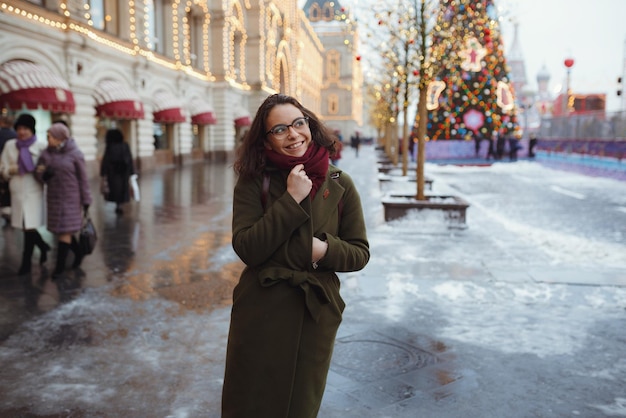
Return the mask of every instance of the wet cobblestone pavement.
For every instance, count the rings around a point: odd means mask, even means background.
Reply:
[[[601,203],[619,210],[592,216],[585,212],[586,226],[572,229],[564,213],[531,221],[517,195],[547,203],[547,191],[532,197],[537,183],[520,181],[520,176],[545,178],[546,172],[529,164],[524,173],[457,171],[429,166],[436,191],[460,193],[470,202],[467,230],[449,230],[437,219],[419,217],[396,223],[383,223],[374,149],[365,146],[357,159],[348,148],[340,165],[355,179],[364,203],[373,258],[364,271],[341,275],[343,296],[348,305],[339,331],[320,418],[505,417],[626,416],[626,362],[623,355],[626,324],[626,231],[604,226],[609,215],[616,225],[624,225],[626,197]],[[0,233],[0,417],[218,417],[224,358],[232,290],[243,266],[230,247],[233,171],[227,163],[211,162],[164,169],[139,177],[143,201],[130,203],[120,217],[97,195],[90,212],[100,234],[96,250],[61,283],[49,280],[55,254],[42,269],[34,263],[31,276],[15,277],[21,254],[21,233],[5,227]],[[598,180],[585,193],[612,187],[617,196],[626,196],[626,185]],[[569,207],[550,196],[550,205],[584,211],[584,203]],[[551,179],[566,188],[571,178],[554,174]],[[588,251],[572,255],[571,241]],[[511,179],[517,180],[517,190],[509,193],[506,186]],[[43,239],[54,242],[48,232]]]

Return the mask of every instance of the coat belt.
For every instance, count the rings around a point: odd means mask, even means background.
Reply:
[[[260,271],[259,276],[260,283],[264,287],[269,287],[285,279],[292,287],[299,287],[304,291],[305,297],[305,304],[310,314],[317,324],[319,320],[322,305],[330,303],[330,299],[326,291],[317,276],[311,272],[303,271],[298,271],[286,268],[276,267],[268,267]]]

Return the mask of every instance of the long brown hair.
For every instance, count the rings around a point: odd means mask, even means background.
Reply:
[[[259,107],[249,130],[245,135],[241,144],[236,151],[236,158],[233,166],[236,173],[243,177],[253,177],[262,173],[266,165],[264,142],[266,141],[266,133],[268,129],[265,125],[266,120],[271,110],[277,105],[290,104],[299,109],[305,117],[308,117],[312,140],[320,146],[326,148],[331,156],[335,154],[335,143],[337,136],[328,128],[323,124],[315,114],[306,108],[296,99],[290,96],[282,94],[275,94],[268,97]]]

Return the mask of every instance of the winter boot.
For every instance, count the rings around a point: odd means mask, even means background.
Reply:
[[[59,241],[57,250],[56,265],[52,277],[53,281],[54,280],[60,279],[65,269],[65,265],[68,253],[70,249],[70,244],[63,242]]]
[[[24,246],[22,260],[21,265],[18,272],[18,275],[23,275],[31,272],[31,259],[33,254],[35,243],[35,238],[32,230],[24,230]]]
[[[51,249],[50,245],[49,245],[45,242],[40,234],[37,230],[34,230],[34,235],[33,233],[35,245],[39,248],[40,252],[40,265],[44,265],[47,260],[47,254]]]
[[[84,254],[75,236],[72,236],[71,243],[71,249],[75,256],[74,259],[72,266],[74,268],[78,268],[81,264],[84,257]]]

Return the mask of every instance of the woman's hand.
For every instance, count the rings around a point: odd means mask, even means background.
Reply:
[[[41,177],[44,182],[46,182],[51,179],[54,175],[54,172],[51,167],[42,165],[38,165],[36,169],[38,173],[42,173]]]
[[[297,164],[291,171],[288,176],[287,181],[287,192],[292,196],[294,200],[298,203],[302,202],[309,194],[312,188],[312,182],[304,170],[304,164]]]
[[[318,262],[325,256],[328,249],[328,242],[323,241],[316,237],[313,237],[312,248],[312,261],[314,265]]]

